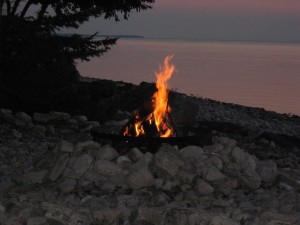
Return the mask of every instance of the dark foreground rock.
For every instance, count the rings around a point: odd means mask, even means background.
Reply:
[[[161,144],[153,153],[135,147],[125,150],[116,141],[104,139],[95,142],[90,134],[90,130],[101,125],[82,116],[72,116],[66,113],[53,112],[31,116],[24,113],[14,113],[9,110],[1,109],[0,116],[0,163],[1,167],[0,186],[0,224],[24,224],[33,225],[82,224],[139,225],[143,224],[180,225],[187,224],[204,225],[300,225],[300,183],[299,150],[296,142],[290,142],[291,146],[261,138],[250,138],[249,134],[234,139],[227,134],[212,130],[208,131],[212,136],[211,144],[203,146]],[[261,154],[264,149],[269,154]],[[197,132],[196,128],[192,132]]]

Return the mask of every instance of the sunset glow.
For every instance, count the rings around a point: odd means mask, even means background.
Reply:
[[[171,4],[169,0],[162,0],[157,2],[155,7],[173,8],[180,9],[188,9],[193,11],[197,10],[218,11],[238,12],[240,11],[255,12],[259,12],[282,13],[300,13],[300,1],[286,0],[288,1],[274,0],[263,0],[265,1],[257,0],[199,0],[188,0],[184,1],[178,0],[173,0]]]

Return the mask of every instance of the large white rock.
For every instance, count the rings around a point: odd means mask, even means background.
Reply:
[[[60,141],[60,142],[56,144],[54,151],[57,152],[59,151],[64,152],[70,153],[74,151],[74,144],[70,142],[63,140]]]
[[[109,161],[114,159],[118,157],[119,155],[117,151],[112,147],[108,145],[104,145],[106,146],[102,146],[98,151],[97,155],[97,159],[105,160],[109,160]]]
[[[182,158],[183,159],[189,162],[197,162],[198,160],[202,160],[201,161],[205,159],[205,156],[203,154],[203,149],[201,147],[195,146],[188,146],[179,150],[180,155]]]
[[[259,161],[257,164],[256,172],[260,175],[262,182],[267,184],[271,184],[275,182],[277,177],[278,172],[277,171],[277,166],[275,162],[271,160],[267,160],[265,161]]]
[[[49,179],[52,181],[54,181],[61,175],[65,168],[69,160],[69,158],[68,154],[64,154],[60,156],[57,160],[49,174]]]
[[[170,178],[175,176],[179,168],[184,166],[184,163],[177,155],[170,151],[169,151],[162,150],[157,153],[156,153],[154,157],[154,161],[155,171],[158,177],[165,178]]]
[[[123,156],[119,156],[116,161],[117,164],[123,168],[126,168],[132,165],[132,161],[130,160],[128,156],[124,155]]]
[[[144,159],[140,159],[139,161],[131,166],[129,170],[129,174],[127,180],[128,186],[133,189],[138,189],[154,185],[154,178],[152,174],[147,168],[146,160]]]
[[[90,168],[93,161],[93,159],[90,155],[86,154],[82,154],[84,155],[79,156],[74,162],[72,166],[73,171],[76,178],[79,178]]]
[[[143,158],[144,154],[137,148],[133,148],[128,152],[127,156],[134,162],[136,162],[140,159]]]
[[[223,173],[219,171],[219,169],[214,166],[209,166],[211,167],[204,168],[203,171],[203,177],[206,181],[211,182],[217,182],[226,178],[226,177]]]
[[[122,172],[122,168],[118,165],[112,162],[105,160],[97,160],[94,164],[94,171],[98,173],[98,174],[105,175],[117,175],[121,173]]]
[[[85,149],[89,148],[94,149],[98,149],[100,148],[100,144],[96,143],[98,142],[90,141],[86,141],[84,142],[78,142],[75,147],[75,152],[80,152],[84,150]]]
[[[32,117],[27,114],[23,112],[17,112],[15,116],[22,121],[26,123],[31,123],[32,121]]]
[[[244,170],[242,174],[241,179],[245,185],[249,187],[250,188],[254,189],[258,189],[260,187],[261,183],[261,179],[260,177],[255,170],[247,169],[245,170]]]

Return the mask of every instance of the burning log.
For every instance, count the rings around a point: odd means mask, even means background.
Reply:
[[[168,87],[167,82],[171,77],[175,69],[174,65],[169,63],[173,56],[167,56],[164,61],[164,65],[160,67],[160,71],[155,73],[157,80],[156,85],[157,91],[154,93],[150,102],[146,101],[142,110],[134,113],[134,117],[129,121],[128,125],[124,128],[123,135],[126,136],[136,137],[145,135],[149,135],[155,137],[174,137],[175,133],[170,123],[169,115],[168,115],[171,110],[168,104]]]

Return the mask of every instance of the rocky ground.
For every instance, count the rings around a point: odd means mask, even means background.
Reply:
[[[0,109],[0,224],[18,225],[22,224],[33,225],[87,224],[94,225],[181,225],[185,224],[196,225],[300,225],[300,173],[299,118],[285,116],[256,109],[190,98],[181,94],[174,103],[173,121],[183,135],[199,135],[205,133],[211,134],[211,143],[203,146],[167,144],[163,144],[152,152],[132,146],[124,151],[114,140],[98,139],[96,143],[90,133],[93,129],[108,130],[113,133],[122,127],[130,116],[129,112],[120,112],[111,120],[101,123],[90,121],[84,116],[72,116],[66,113],[56,112],[42,114],[37,112],[31,116],[26,113]],[[189,110],[184,111],[176,108],[176,104],[189,106]],[[190,129],[187,134],[186,127]]]

